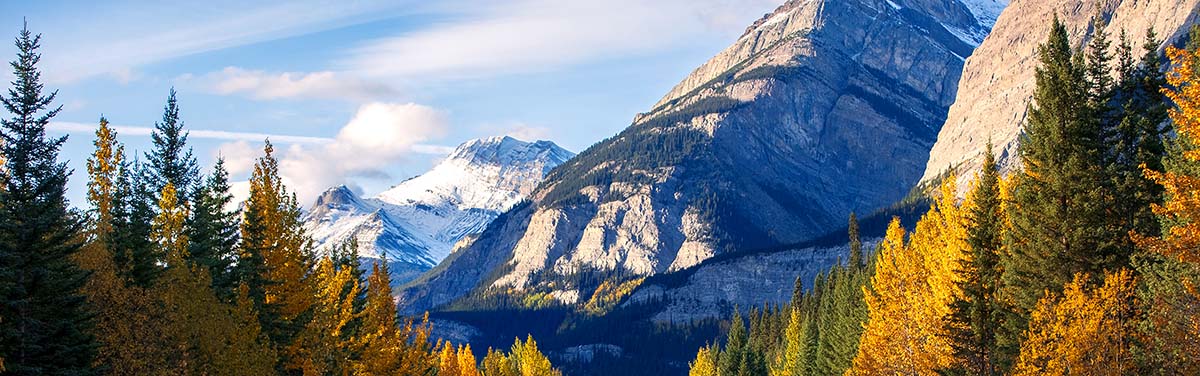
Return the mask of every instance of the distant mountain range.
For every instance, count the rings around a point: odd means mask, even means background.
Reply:
[[[549,141],[526,142],[509,137],[495,137],[468,141],[458,147],[445,159],[428,172],[403,182],[371,198],[361,198],[345,186],[334,187],[323,193],[304,215],[305,229],[318,245],[318,251],[324,252],[353,238],[358,240],[360,257],[377,258],[384,254],[390,262],[396,283],[404,282],[433,267],[449,255],[455,244],[466,236],[480,232],[498,215],[527,197],[549,171],[575,155]]]

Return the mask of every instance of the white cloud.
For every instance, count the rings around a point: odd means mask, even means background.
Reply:
[[[290,188],[296,192],[305,205],[327,188],[341,184],[352,184],[354,178],[390,179],[387,170],[415,154],[446,154],[453,148],[424,144],[430,140],[443,137],[449,127],[444,113],[430,107],[416,104],[396,104],[375,102],[361,106],[351,120],[329,142],[317,144],[294,143],[285,149],[277,148],[281,174]],[[243,141],[222,144],[218,149],[225,155],[230,171],[248,171],[257,157],[261,155],[261,145],[256,151]]]
[[[240,94],[261,100],[296,98],[323,99],[336,99],[362,101],[377,99],[385,99],[396,96],[397,92],[387,85],[377,82],[373,82],[329,71],[306,73],[291,72],[273,73],[257,70],[249,70],[236,67],[228,67],[222,70],[197,77],[188,75],[179,77],[176,81],[184,85],[195,84],[204,90],[221,95]]]
[[[202,139],[248,141],[262,141],[269,138],[274,142],[285,143],[316,144],[329,143],[335,141],[330,138],[273,134],[261,133],[195,129],[188,129],[189,137]],[[53,122],[48,125],[47,130],[65,133],[74,133],[89,134],[95,132],[97,125],[84,123],[70,122]],[[120,136],[150,136],[155,129],[152,127],[136,126],[109,124]]]
[[[625,55],[652,52],[677,46],[703,34],[715,32],[727,35],[776,6],[779,0],[734,1],[730,0],[666,0],[652,1],[630,0],[587,1],[538,0],[517,0],[499,4],[475,6],[463,12],[458,21],[440,24],[427,29],[368,42],[357,47],[343,63],[348,70],[379,76],[419,80],[433,78],[474,78],[500,74],[542,71],[567,65]]]

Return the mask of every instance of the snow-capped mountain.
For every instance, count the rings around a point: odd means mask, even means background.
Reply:
[[[480,232],[501,213],[522,200],[537,186],[551,169],[575,155],[549,141],[526,142],[505,136],[472,140],[460,145],[443,161],[426,173],[403,182],[372,198],[361,198],[345,186],[334,187],[322,194],[305,215],[305,228],[317,244],[318,251],[325,252],[352,238],[358,239],[360,257],[377,258],[383,253],[392,264],[394,274],[401,279],[408,279],[434,266],[448,255],[456,242],[468,235]]]

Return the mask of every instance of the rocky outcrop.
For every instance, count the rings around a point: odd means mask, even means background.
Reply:
[[[958,96],[952,107],[933,147],[922,180],[932,180],[952,167],[958,169],[960,178],[965,181],[978,170],[986,142],[992,140],[1002,166],[1010,170],[1016,161],[1016,149],[1035,85],[1034,72],[1038,62],[1036,47],[1046,39],[1052,18],[1057,15],[1067,27],[1070,37],[1077,47],[1085,45],[1094,32],[1091,21],[1095,17],[1105,20],[1114,38],[1121,28],[1127,30],[1135,45],[1141,45],[1146,30],[1151,27],[1168,43],[1178,42],[1200,15],[1200,0],[1014,0],[1000,16],[993,30],[966,63],[958,89]]]
[[[595,145],[550,173],[534,193],[530,204],[513,211],[453,257],[399,293],[401,307],[413,313],[443,304],[474,290],[481,293],[554,292],[557,277],[599,272],[620,275],[649,275],[683,269],[720,253],[798,243],[842,225],[850,212],[868,212],[898,201],[918,181],[928,154],[955,94],[964,58],[969,56],[992,15],[978,13],[991,0],[791,0],[750,27],[734,44],[697,69],[626,130]]]
[[[744,310],[768,304],[776,305],[788,303],[792,296],[796,279],[800,278],[806,288],[811,288],[818,274],[826,272],[840,260],[847,260],[849,253],[849,246],[813,247],[748,255],[699,265],[694,269],[668,279],[675,282],[658,282],[650,280],[643,284],[624,302],[625,306],[653,302],[662,306],[650,319],[654,321],[685,323],[704,319],[725,317],[736,308]],[[864,241],[864,249],[873,249],[878,240]]]

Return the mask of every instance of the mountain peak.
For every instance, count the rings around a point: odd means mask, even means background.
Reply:
[[[312,206],[313,210],[344,208],[352,207],[355,208],[360,208],[365,206],[361,199],[350,188],[345,185],[340,185],[327,190],[320,195]]]
[[[545,159],[555,162],[554,166],[570,158],[573,154],[550,141],[541,140],[530,142],[521,140],[505,135],[469,140],[460,145],[448,156],[447,161],[463,161],[469,164],[484,165],[508,165],[540,159]]]

